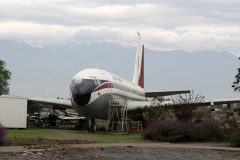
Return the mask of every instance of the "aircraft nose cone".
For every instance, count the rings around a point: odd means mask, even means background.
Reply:
[[[85,106],[90,101],[91,95],[92,90],[91,85],[90,85],[86,83],[80,82],[76,82],[76,81],[72,83],[71,82],[70,88],[72,96],[72,101],[79,106]]]
[[[87,105],[90,100],[91,96],[91,93],[83,95],[73,94],[72,95],[72,99],[76,105],[77,104],[79,106],[83,106]]]

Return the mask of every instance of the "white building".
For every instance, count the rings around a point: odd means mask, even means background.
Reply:
[[[27,102],[28,102],[27,98],[20,97],[14,96],[0,96],[0,124],[7,128],[26,128],[27,126]]]

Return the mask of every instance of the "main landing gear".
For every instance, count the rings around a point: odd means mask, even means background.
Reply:
[[[91,132],[96,132],[96,124],[95,119],[92,118],[88,118],[88,131]]]

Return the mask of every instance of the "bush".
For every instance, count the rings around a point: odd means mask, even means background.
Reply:
[[[236,132],[232,134],[231,139],[231,145],[234,147],[240,147],[240,130],[236,131]]]
[[[6,137],[6,132],[3,126],[1,124],[0,126],[0,146],[2,146],[6,144],[6,142],[5,135]]]
[[[191,122],[185,122],[187,123],[176,121],[155,121],[157,122],[150,123],[147,128],[143,130],[142,136],[146,139],[157,141],[177,142],[196,141],[218,141],[223,139],[224,138],[223,131],[219,126],[219,125],[213,122],[204,122],[196,124],[195,124]]]
[[[103,125],[97,125],[96,128],[97,131],[101,131],[105,132],[106,131],[106,127]]]

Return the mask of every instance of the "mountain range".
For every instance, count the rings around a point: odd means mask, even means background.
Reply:
[[[54,98],[59,97],[69,98],[69,85],[72,77],[79,71],[86,68],[100,68],[118,75],[128,80],[132,79],[134,64],[136,48],[129,46],[116,43],[104,42],[60,44],[56,45],[36,46],[30,45],[26,43],[6,40],[0,40],[0,58],[6,62],[6,67],[11,71],[12,75],[10,83],[10,94],[24,96],[33,96],[50,97]],[[158,51],[149,49],[147,45],[145,47],[145,91],[158,91],[190,89],[208,98],[234,98],[239,97],[239,93],[235,93],[231,87],[235,75],[239,66],[239,61],[237,57],[225,51],[221,52],[209,51],[206,50],[190,52],[182,51]]]

